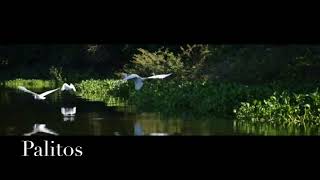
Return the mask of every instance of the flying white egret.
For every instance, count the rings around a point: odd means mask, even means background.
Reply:
[[[44,100],[46,99],[45,95],[46,96],[58,90],[59,90],[59,88],[47,91],[41,94],[38,94],[29,90],[22,86],[18,86],[18,90],[19,89],[24,92],[31,94],[34,96],[34,99],[39,100]]]
[[[39,133],[43,133],[53,135],[57,135],[59,134],[51,130],[46,127],[46,124],[35,124],[33,128],[33,131],[29,133],[25,133],[24,135],[27,136],[31,136],[31,135]]]
[[[123,80],[127,81],[128,80],[134,80],[135,85],[135,89],[138,90],[140,90],[141,89],[143,85],[143,81],[147,79],[163,79],[171,75],[173,73],[167,74],[155,75],[148,77],[140,77],[139,75],[135,74],[128,75],[125,73],[123,73],[124,76]]]
[[[69,86],[67,83],[64,83],[62,87],[61,86],[61,91],[71,91],[71,90],[75,92],[76,92],[75,86],[74,86],[71,82]]]

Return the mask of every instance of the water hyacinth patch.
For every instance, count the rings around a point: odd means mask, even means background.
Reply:
[[[282,125],[309,126],[320,126],[320,94],[317,88],[317,90],[311,93],[301,94],[290,93],[286,91],[279,94],[276,93],[268,98],[264,100],[255,100],[250,103],[249,102],[241,103],[241,106],[235,112],[237,121],[247,121],[253,123],[265,123],[278,125]]]

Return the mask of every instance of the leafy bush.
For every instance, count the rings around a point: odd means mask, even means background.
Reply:
[[[52,66],[51,66],[49,70],[49,74],[51,75],[52,79],[53,79],[59,82],[60,83],[65,82],[66,80],[63,76],[63,74],[62,67],[56,68],[58,67]]]
[[[167,49],[163,50],[164,49],[159,49],[158,51],[154,52],[149,52],[148,50],[142,49],[138,49],[139,53],[133,56],[133,60],[131,66],[132,67],[128,66],[125,67],[125,71],[132,73],[137,73],[146,76],[150,75],[153,73],[157,74],[170,73],[180,74],[182,70],[183,66],[183,64],[180,57],[175,55]]]
[[[183,74],[185,79],[195,79],[197,80],[204,79],[207,74],[206,69],[207,61],[208,59],[211,55],[211,51],[209,47],[209,45],[202,44],[198,44],[190,45],[189,44],[184,47],[182,46],[180,47],[181,53],[180,51],[179,57],[181,58],[184,65],[183,69],[184,73]]]
[[[133,59],[130,65],[125,66],[125,71],[131,73],[136,73],[141,74],[146,76],[153,73],[157,74],[168,73],[174,73],[178,79],[202,79],[205,75],[204,66],[206,65],[206,61],[210,55],[209,45],[196,44],[192,45],[180,46],[180,49],[173,52],[168,49],[160,48],[156,51],[152,52],[142,48],[138,49],[138,53],[134,54]]]

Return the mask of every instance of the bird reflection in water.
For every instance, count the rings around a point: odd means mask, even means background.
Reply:
[[[8,127],[7,127],[5,131],[6,133],[6,135],[11,136],[13,136],[17,135],[16,128],[17,127],[10,126]]]
[[[170,134],[164,133],[151,133],[148,135],[153,136],[168,136]]]
[[[76,107],[70,108],[61,107],[61,112],[63,115],[63,120],[66,121],[74,121],[76,112]]]
[[[105,118],[101,118],[99,114],[92,112],[94,113],[90,113],[88,114],[89,122],[89,126],[90,130],[93,134],[95,136],[101,136],[103,132],[102,129],[102,120]]]
[[[116,136],[120,136],[120,133],[118,132],[114,132],[113,135]]]
[[[57,136],[59,134],[51,130],[46,127],[46,124],[35,124],[33,128],[33,131],[29,133],[25,133],[24,136],[29,136],[38,134],[38,135],[42,134],[53,135]]]
[[[135,122],[134,127],[134,135],[137,136],[145,136],[143,135],[150,136],[167,136],[170,134],[164,133],[159,133],[155,132],[147,134],[145,134],[143,130],[143,127],[139,122]]]
[[[143,131],[143,127],[142,126],[139,122],[135,122],[134,127],[134,135],[137,136],[143,136],[144,135]]]

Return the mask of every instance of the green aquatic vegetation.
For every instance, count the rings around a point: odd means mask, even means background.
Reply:
[[[291,135],[289,136],[295,135],[299,136],[304,135],[320,135],[320,131],[318,127],[312,126],[305,126],[301,127],[293,125],[284,125],[286,124],[281,125],[277,125],[269,123],[256,123],[249,121],[239,121],[235,120],[233,126],[234,127],[234,131],[238,134],[252,135],[271,136],[284,136]]]
[[[128,85],[124,82],[126,81],[118,80],[111,80],[113,79],[105,80],[96,80],[90,79],[92,80],[84,80],[79,83],[76,83],[75,85],[78,90],[79,88],[80,93],[83,94],[93,94],[101,96],[107,96],[105,95],[112,96],[124,97],[128,95],[129,91]]]
[[[128,91],[128,89],[126,85],[123,81],[119,80],[96,80],[90,79],[92,80],[84,80],[79,83],[75,84],[75,85],[78,90],[78,95],[86,99],[94,101],[100,101],[104,102],[109,106],[114,106],[118,105],[121,106],[125,104],[125,102],[124,98],[127,97]]]
[[[208,82],[206,81],[201,82],[189,81],[156,81],[145,83],[144,87],[139,91],[131,91],[130,93],[129,102],[139,107],[138,109],[154,111],[169,112],[167,113],[179,111],[185,112],[186,111],[191,111],[198,114],[217,114],[227,116],[232,114],[232,109],[238,106],[243,101],[258,98],[262,98],[269,94],[272,94],[273,90],[267,87],[252,88],[244,85],[229,83]]]
[[[3,85],[8,88],[17,88],[19,86],[23,86],[29,89],[36,89],[53,88],[57,86],[55,85],[57,85],[55,81],[49,80],[31,79],[16,79],[14,80],[10,80],[3,82]]]
[[[126,101],[122,98],[109,96],[100,96],[96,94],[80,94],[82,93],[78,94],[83,98],[88,100],[91,101],[99,101],[104,102],[106,106],[124,106],[126,105]]]
[[[234,111],[236,115],[236,119],[239,121],[245,121],[257,124],[265,123],[266,124],[283,125],[290,126],[292,125],[301,127],[316,126],[320,125],[320,94],[318,89],[312,93],[298,94],[285,91],[281,93],[275,93],[267,99],[261,100],[256,100],[249,102],[242,102],[240,107]]]
[[[60,68],[53,66],[51,66],[49,70],[49,73],[52,79],[60,83],[62,83],[66,81],[66,78],[63,77],[63,71],[62,67],[58,67]]]
[[[272,94],[273,89],[269,87],[250,87],[243,85],[232,83],[222,83],[202,81],[203,82],[189,81],[172,81],[155,80],[146,82],[141,90],[137,91],[133,90],[133,83],[129,81],[127,83],[123,83],[129,91],[123,94],[128,94],[128,98],[129,103],[135,105],[139,109],[143,111],[160,111],[165,113],[188,112],[188,111],[203,115],[208,114],[223,115],[227,116],[232,114],[232,109],[238,106],[243,101],[251,99],[262,98]]]

